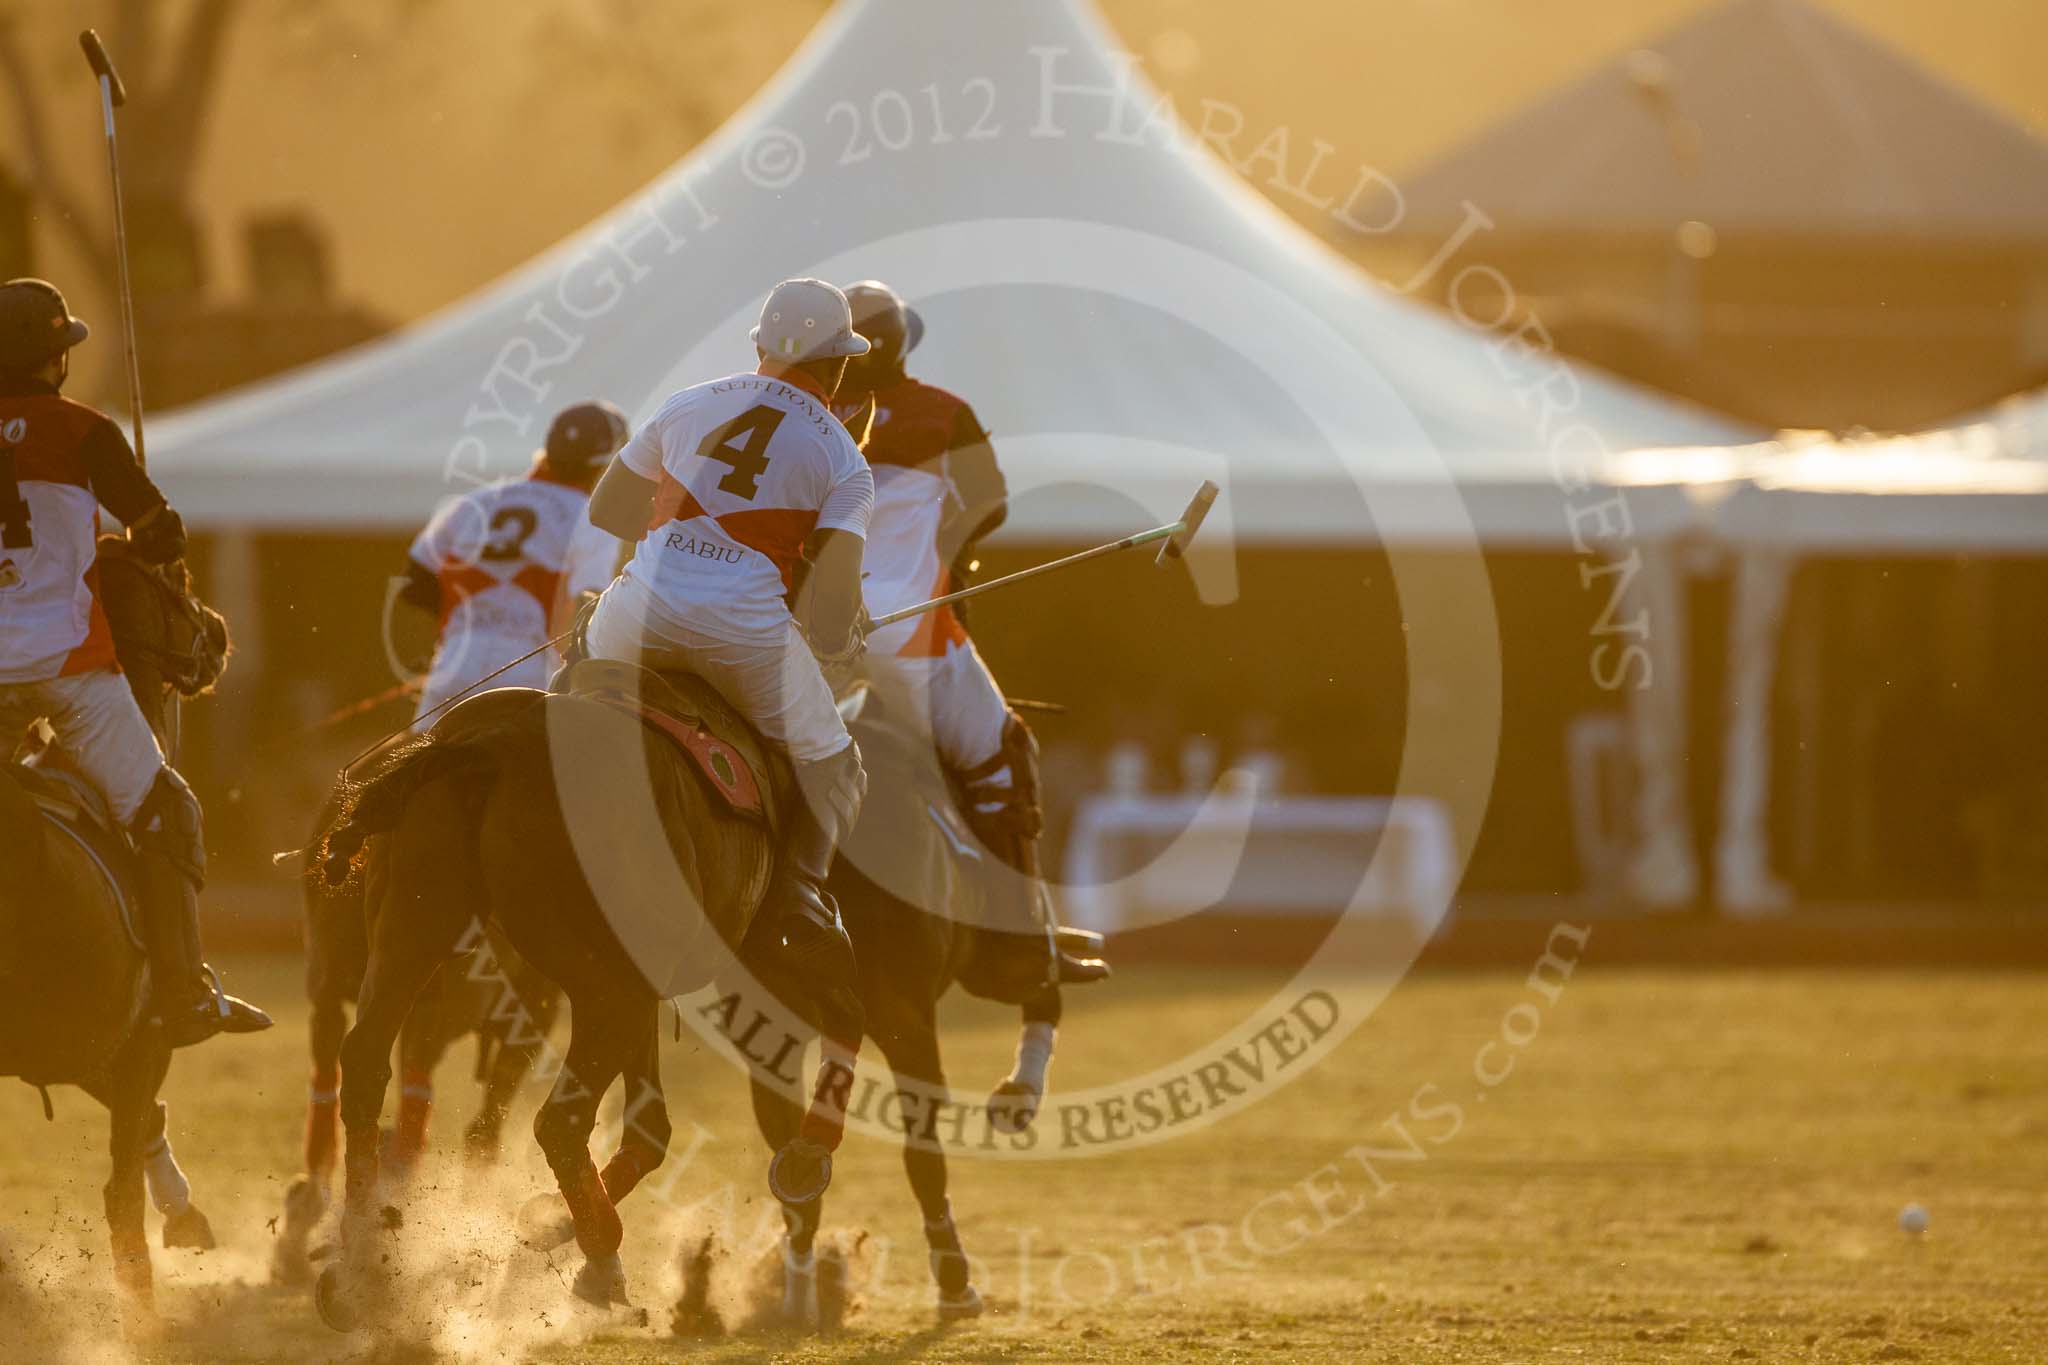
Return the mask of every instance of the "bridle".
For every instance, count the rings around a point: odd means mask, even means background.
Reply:
[[[224,625],[194,594],[172,582],[162,569],[146,564],[125,550],[124,541],[102,542],[101,563],[116,563],[140,576],[158,613],[159,630],[149,633],[120,633],[116,640],[117,653],[126,661],[154,670],[168,687],[188,698],[204,692],[218,680],[226,664],[227,644]]]

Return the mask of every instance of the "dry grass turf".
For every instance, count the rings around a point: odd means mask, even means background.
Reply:
[[[472,1180],[443,1158],[410,1205],[397,1256],[422,1286],[393,1341],[334,1335],[318,1322],[304,1294],[267,1284],[269,1228],[297,1162],[306,1046],[293,961],[229,961],[234,981],[279,1009],[282,1027],[263,1038],[220,1041],[181,1058],[169,1088],[176,1145],[224,1245],[209,1256],[157,1251],[163,1333],[130,1341],[118,1327],[99,1211],[104,1125],[89,1100],[60,1090],[53,1125],[25,1087],[0,1093],[0,1359],[170,1363],[534,1358],[612,1364],[681,1360],[1595,1362],[2048,1360],[2048,985],[2038,975],[1820,971],[1693,973],[1602,969],[1596,929],[1578,973],[1554,1004],[1530,992],[1518,971],[1411,977],[1330,1061],[1241,1115],[1179,1141],[1083,1161],[954,1163],[953,1204],[993,1313],[974,1324],[935,1330],[919,1226],[894,1147],[856,1136],[843,1152],[825,1223],[854,1253],[855,1305],[843,1330],[827,1338],[754,1330],[679,1339],[670,1328],[680,1245],[712,1226],[742,1253],[765,1245],[774,1221],[761,1192],[762,1150],[737,1075],[691,1035],[668,1050],[680,1172],[663,1193],[627,1204],[627,1263],[646,1328],[580,1311],[562,1287],[574,1265],[518,1248],[503,1215],[545,1179],[526,1132],[532,1097],[513,1118],[513,1160],[498,1177]],[[1148,967],[1072,1000],[1053,1079],[1072,1087],[1158,1065],[1249,1011],[1277,985],[1259,972]],[[1002,1072],[1014,1034],[1003,1013],[955,1002],[948,1059],[955,1084],[982,1086]],[[443,1152],[474,1099],[465,1046],[443,1066],[435,1138]],[[1347,1149],[1401,1145],[1383,1121],[1399,1112],[1426,1155],[1376,1161],[1378,1187]],[[714,1303],[732,1325],[742,1316],[744,1254],[722,1266]],[[1932,1230],[1912,1239],[1894,1221],[1908,1200],[1931,1209]],[[1474,1080],[1474,1064],[1514,1071],[1490,1089]]]

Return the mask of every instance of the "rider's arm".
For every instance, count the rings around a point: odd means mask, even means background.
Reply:
[[[835,529],[815,531],[806,546],[810,567],[797,595],[792,613],[815,650],[821,653],[837,653],[848,643],[861,607],[861,567],[864,539],[853,531]]]
[[[441,589],[438,575],[420,564],[416,559],[408,558],[405,579],[397,595],[399,600],[430,615],[438,615],[441,607]]]
[[[591,494],[587,516],[593,525],[630,545],[637,545],[645,535],[652,521],[664,456],[664,432],[683,396],[678,395],[641,426],[615,455]]]
[[[408,556],[405,574],[395,599],[415,609],[417,614],[387,612],[388,643],[395,655],[412,672],[425,673],[435,650],[440,627],[443,597],[439,576],[421,562],[417,548]]]
[[[405,577],[397,596],[399,600],[418,609],[438,622],[443,603],[439,571],[454,556],[449,534],[459,501],[441,504],[412,542],[408,551]]]
[[[942,538],[962,552],[1003,524],[1006,514],[1007,488],[987,433],[971,409],[964,404],[957,411],[947,451],[946,470],[958,504],[942,533]]]
[[[591,524],[623,541],[636,544],[645,534],[652,516],[657,485],[654,479],[642,476],[627,465],[624,451],[614,457],[591,494],[588,513]]]
[[[855,453],[821,503],[817,526],[806,544],[810,569],[801,586],[793,609],[797,621],[816,650],[835,654],[849,642],[862,606],[861,569],[864,540],[874,501],[874,479],[867,465]]]
[[[182,557],[187,543],[184,524],[136,460],[120,427],[110,420],[96,422],[80,449],[91,490],[99,503],[130,529],[131,539],[139,556],[151,565],[168,563]]]

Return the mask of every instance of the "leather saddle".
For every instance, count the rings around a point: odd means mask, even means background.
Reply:
[[[20,785],[40,815],[86,853],[106,882],[119,907],[123,927],[132,944],[140,951],[143,946],[138,919],[139,899],[134,879],[134,847],[115,821],[102,796],[85,780],[61,769],[34,762],[19,762],[9,765],[9,776]]]
[[[794,770],[786,754],[766,740],[710,683],[690,673],[655,671],[627,661],[588,657],[568,665],[556,679],[551,690],[573,694],[627,712],[674,743],[713,792],[736,814],[761,822],[779,844],[789,804],[797,792]]]

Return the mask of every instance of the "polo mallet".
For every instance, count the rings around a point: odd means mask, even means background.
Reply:
[[[82,30],[78,42],[99,85],[111,184],[116,248],[115,259],[130,402],[132,440],[137,464],[146,470],[143,406],[123,191],[118,156],[115,109],[126,104],[126,90],[96,30]],[[175,762],[181,731],[181,709],[177,695],[170,696],[163,714],[166,757]]]
[[[99,36],[90,27],[80,34],[79,43],[99,84],[111,183],[116,245],[116,268],[130,398],[133,444],[138,463],[146,467],[143,426],[143,410],[134,311],[121,176],[118,161],[115,109],[126,104],[126,90]]]
[[[873,620],[869,629],[876,629],[987,592],[1137,546],[1163,541],[1154,563],[1163,564],[1169,559],[1181,558],[1217,498],[1220,489],[1213,481],[1204,481],[1179,520],[1049,562],[996,578],[922,603],[896,610]]]

